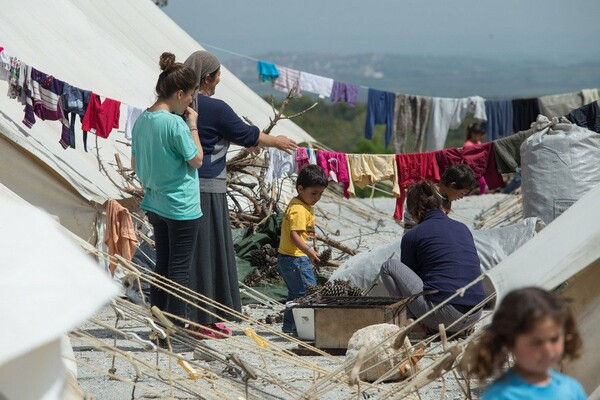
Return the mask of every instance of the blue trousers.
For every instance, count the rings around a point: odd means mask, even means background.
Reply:
[[[175,220],[166,218],[152,212],[147,212],[148,220],[152,224],[154,232],[156,253],[156,263],[155,272],[183,286],[188,287],[190,269],[196,244],[196,240],[199,223],[199,219],[189,220]],[[153,284],[150,291],[150,302],[152,306],[156,305],[160,309],[181,317],[186,318],[186,302],[170,295]]]
[[[307,285],[311,285],[316,286],[316,280],[310,260],[305,256],[297,257],[278,254],[278,268],[286,284],[288,291],[287,302],[306,295],[306,291]],[[284,313],[282,330],[288,333],[296,331],[293,315],[291,310]]]

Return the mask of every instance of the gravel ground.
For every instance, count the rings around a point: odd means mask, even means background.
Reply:
[[[282,348],[290,350],[298,349],[298,345],[283,340],[273,333],[247,323],[229,324],[234,330],[234,338],[219,340],[204,340],[205,345],[225,355],[235,352],[242,359],[262,374],[268,372],[271,376],[255,385],[249,392],[249,398],[259,399],[300,398],[299,393],[310,389],[313,377],[312,371],[307,368],[295,367],[287,361],[270,358],[265,360],[258,353],[244,349],[257,349],[256,343],[241,331],[246,328],[253,327],[257,334]],[[96,346],[74,333],[70,335],[73,348],[78,364],[78,381],[84,393],[94,395],[97,399],[116,400],[132,398],[132,384],[111,379],[107,375],[112,365],[112,357],[107,353],[97,350]],[[159,354],[159,364],[162,371],[168,371],[170,362],[175,381],[193,383],[194,395],[182,390],[174,390],[174,399],[192,399],[200,396],[208,398],[243,398],[243,383],[240,377],[224,372],[224,364],[218,361],[208,361],[194,360],[198,363],[197,372],[202,367],[220,377],[222,381],[228,378],[233,380],[232,388],[225,390],[228,385],[217,385],[222,394],[211,389],[209,381],[204,379],[193,381],[187,380],[184,370],[176,364],[177,360],[165,354]],[[99,321],[111,326],[116,322],[115,314],[110,307],[104,307],[94,318],[94,322],[88,321],[79,329],[92,335],[111,346],[113,342],[113,331],[98,325],[95,321]],[[465,397],[454,379],[450,377],[444,384],[441,380],[434,381],[420,391],[421,399],[459,399]],[[140,399],[155,398],[168,398],[171,392],[168,384],[161,382],[153,372],[140,381],[134,397]],[[157,359],[156,351],[147,351],[135,341],[121,339],[116,341],[118,348],[154,366]],[[303,356],[301,360],[316,364],[329,371],[333,371],[344,362],[346,356]],[[335,388],[319,396],[308,398],[335,399],[356,398],[357,390],[344,384],[338,384]],[[117,356],[114,374],[125,380],[134,380],[135,370],[131,363]],[[126,332],[136,332],[142,337],[147,337],[149,330],[145,325],[129,319],[120,321],[119,329]],[[268,306],[247,306],[244,311],[251,316],[258,319],[274,312],[276,307]],[[279,385],[267,382],[270,381],[289,382],[292,387],[286,394]],[[381,399],[382,392],[370,388],[366,393]],[[194,356],[191,352],[181,353],[183,359],[193,360]],[[421,367],[426,367],[431,360],[423,359],[420,363]],[[281,324],[273,324],[272,329],[281,330]],[[439,343],[435,343],[429,347],[429,351],[440,351],[431,348]],[[393,383],[381,384],[381,387],[390,387]],[[445,397],[441,396],[445,390]]]
[[[197,371],[206,370],[220,378],[215,386],[211,385],[210,374],[191,381],[174,358],[161,353],[158,362],[165,377],[171,362],[171,370],[176,377],[174,386],[193,386],[191,391],[184,388],[175,389],[171,396],[170,385],[156,378],[156,372],[144,374],[132,398],[132,383],[109,379],[108,373],[113,364],[111,355],[97,349],[99,344],[113,345],[113,332],[109,327],[114,327],[116,319],[113,309],[107,306],[98,312],[94,318],[84,324],[70,336],[78,367],[78,382],[84,392],[98,399],[109,400],[163,398],[191,399],[196,398],[223,398],[232,399],[245,398],[242,377],[224,369],[225,364],[219,361],[194,360]],[[224,355],[237,353],[241,359],[257,370],[263,379],[252,381],[248,398],[260,399],[279,398],[300,398],[300,393],[309,389],[315,376],[311,370],[294,364],[288,360],[282,351],[279,358],[267,357],[265,351],[261,354],[255,341],[244,334],[243,329],[254,328],[256,333],[282,349],[293,350],[298,348],[297,344],[285,340],[270,330],[280,331],[282,324],[272,324],[266,328],[248,323],[227,324],[234,329],[234,337],[222,340],[203,340],[204,345]],[[497,203],[504,195],[470,196],[454,204],[454,217],[468,224],[481,212]],[[460,399],[465,397],[454,378],[432,382],[419,392],[421,399]],[[147,351],[135,341],[118,338],[117,347],[152,367],[157,363],[157,352]],[[302,356],[296,363],[308,362],[332,372],[344,362],[346,356]],[[334,399],[357,398],[357,388],[339,384],[327,392],[306,398]],[[147,338],[150,329],[142,323],[132,319],[121,319],[118,326],[121,331],[138,333],[141,338]],[[244,307],[244,313],[255,319],[260,320],[280,310],[276,305],[263,306],[252,305]],[[120,379],[133,381],[136,374],[132,364],[119,356],[115,362],[116,374]],[[374,199],[368,206],[381,210],[382,214],[392,209],[393,199]],[[378,224],[390,234],[386,238],[396,237],[402,229],[390,220]],[[364,398],[382,396],[376,388],[362,388]],[[387,239],[372,235],[368,247]],[[182,353],[182,359],[193,360],[193,353]],[[333,217],[328,221],[329,229],[336,229]],[[81,338],[81,333],[92,335],[97,339]],[[333,212],[335,206],[325,205],[326,212]],[[419,363],[424,367],[431,361],[424,359]],[[474,398],[478,397],[479,390],[474,387]],[[384,389],[393,384],[381,384]],[[142,367],[145,372],[151,369]]]

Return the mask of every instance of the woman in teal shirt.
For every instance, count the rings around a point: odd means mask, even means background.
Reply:
[[[201,216],[199,188],[197,169],[202,165],[203,155],[196,125],[197,113],[189,106],[197,90],[198,82],[194,71],[180,63],[175,63],[175,56],[170,53],[162,53],[160,60],[161,73],[156,86],[157,100],[149,109],[145,110],[136,122],[132,132],[132,166],[146,191],[140,207],[146,212],[154,231],[156,252],[156,273],[184,286],[188,285],[190,267],[195,247],[199,220]],[[149,303],[182,319],[186,318],[186,305],[184,301],[172,296],[153,284]],[[176,324],[183,325],[183,321],[175,319]]]

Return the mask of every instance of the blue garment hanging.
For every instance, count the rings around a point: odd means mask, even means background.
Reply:
[[[491,141],[507,136],[511,135],[513,131],[513,109],[511,100],[485,100],[485,106],[487,118],[487,122],[482,122],[482,128],[488,135],[488,140]]]
[[[279,76],[279,72],[275,64],[262,61],[258,61],[257,66],[259,77],[259,81],[262,83],[269,82],[273,83]]]
[[[371,139],[375,123],[376,124],[386,124],[385,137],[385,147],[388,147],[392,137],[395,100],[395,94],[390,92],[381,91],[369,88],[368,92],[367,113],[365,128],[365,138]]]

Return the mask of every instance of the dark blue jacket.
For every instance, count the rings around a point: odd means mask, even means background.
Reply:
[[[427,299],[437,304],[445,300],[458,289],[470,283],[481,274],[480,263],[472,235],[467,226],[460,222],[450,219],[442,210],[428,210],[423,221],[403,236],[401,243],[401,261],[410,268],[423,280],[424,290],[438,289],[438,293],[429,295]],[[449,304],[468,306],[474,306],[484,299],[484,295],[482,281],[467,290],[464,296],[453,299]]]
[[[245,147],[252,147],[258,144],[260,129],[255,126],[247,124],[234,112],[230,106],[223,101],[198,94],[198,132],[204,154],[203,163],[199,171],[199,178],[204,179],[226,179],[226,157],[230,142]]]

